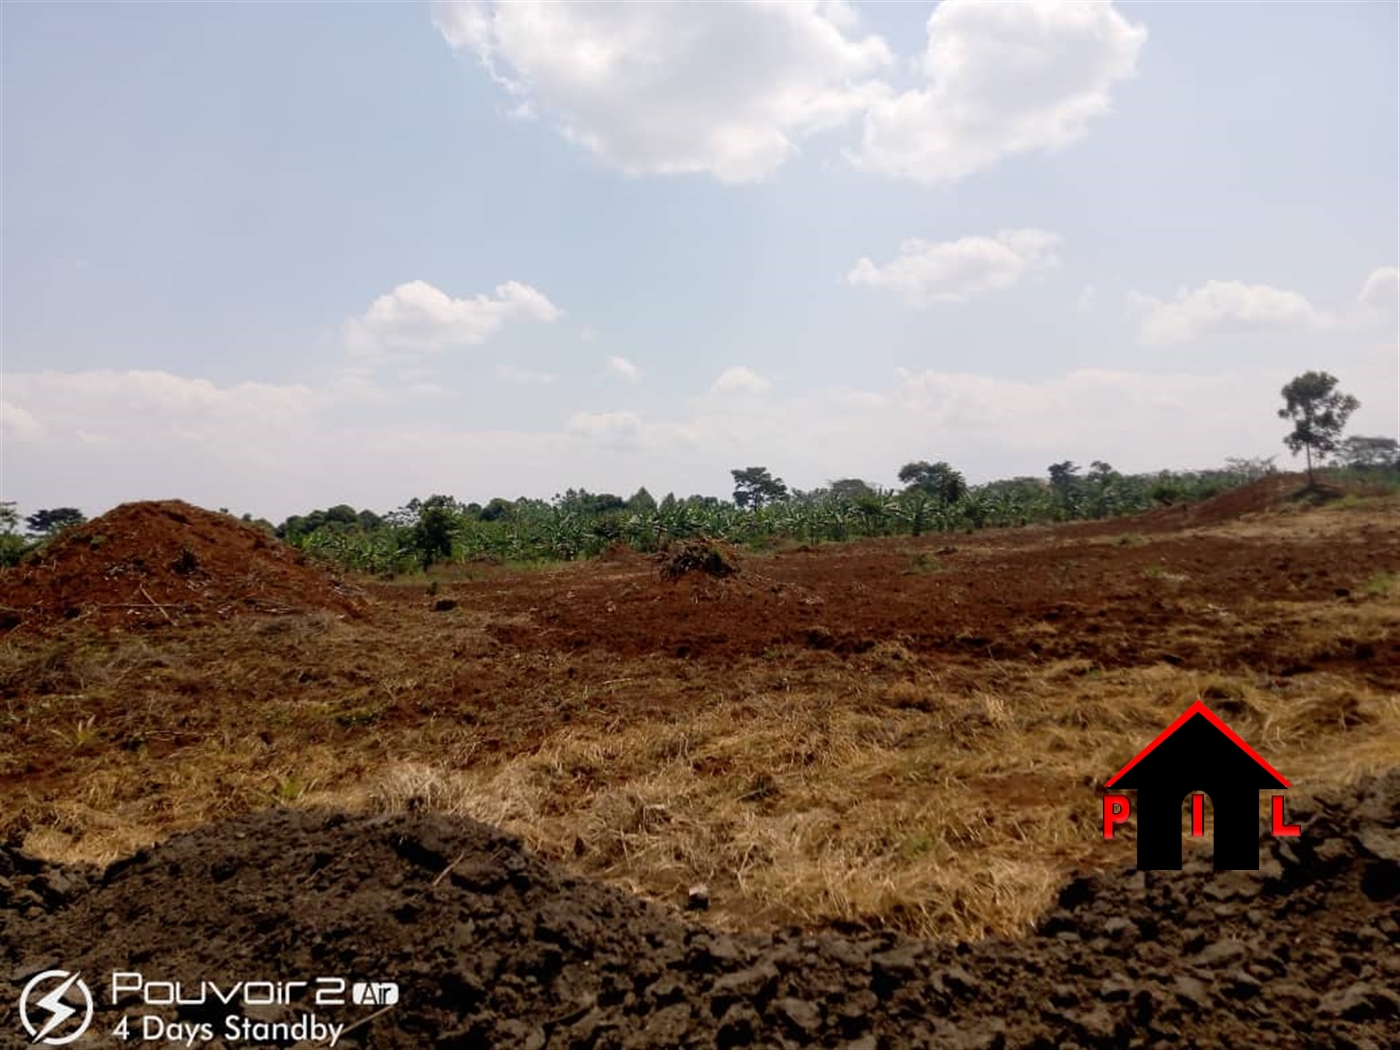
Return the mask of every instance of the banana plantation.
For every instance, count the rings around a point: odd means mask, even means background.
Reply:
[[[495,499],[483,507],[438,494],[382,516],[344,506],[289,519],[275,531],[307,554],[351,570],[377,574],[406,572],[439,563],[468,563],[485,560],[525,564],[593,557],[619,544],[641,552],[656,552],[671,542],[701,535],[758,549],[781,543],[824,543],[885,536],[957,532],[1133,514],[1155,507],[1205,498],[1273,471],[1269,461],[1233,461],[1218,470],[1125,475],[1098,461],[1082,474],[1071,462],[1053,465],[1048,480],[1026,477],[967,487],[947,464],[911,464],[900,474],[917,480],[901,489],[885,489],[850,478],[813,491],[791,491],[760,467],[737,472],[734,502],[699,496],[655,500],[643,488],[627,499],[573,489],[548,501]]]

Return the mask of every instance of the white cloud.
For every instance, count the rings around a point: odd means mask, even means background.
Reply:
[[[1364,307],[1375,309],[1394,309],[1400,300],[1400,269],[1393,267],[1383,267],[1375,270],[1367,277],[1357,298],[1358,303]]]
[[[754,394],[763,393],[771,389],[771,381],[744,366],[736,366],[725,369],[711,385],[711,392],[740,392]]]
[[[606,365],[609,372],[629,382],[637,382],[640,377],[640,371],[635,364],[622,356],[614,355],[609,355],[606,360]]]
[[[1228,455],[1272,453],[1277,445],[1274,375],[1202,375],[1082,369],[1044,379],[1020,381],[966,372],[900,369],[878,390],[818,389],[756,399],[703,396],[693,399],[687,411],[658,412],[656,418],[629,412],[575,417],[572,432],[606,438],[657,477],[662,488],[682,489],[689,483],[671,479],[688,471],[709,471],[715,479],[707,491],[722,492],[727,468],[759,461],[802,488],[836,476],[857,476],[891,485],[898,465],[913,458],[945,457],[976,479],[1043,473],[1047,464],[1068,457],[1084,463],[1100,457],[1125,470],[1213,465]]]
[[[478,295],[468,299],[456,299],[427,282],[417,280],[396,286],[391,292],[376,299],[366,312],[344,324],[346,348],[354,358],[369,362],[395,357],[411,357],[484,342],[507,322],[516,320],[555,321],[563,314],[543,293],[529,285],[512,280],[497,286],[493,296]]]
[[[1016,284],[1029,271],[1054,265],[1057,235],[1038,229],[1003,230],[993,237],[971,236],[941,243],[909,238],[900,244],[897,258],[879,267],[867,258],[861,258],[845,278],[850,284],[878,287],[900,293],[910,306],[924,306],[936,302],[959,302],[977,294],[1006,289]]]
[[[568,458],[570,439],[563,433],[490,430],[426,422],[421,397],[409,389],[371,388],[360,377],[340,378],[320,387],[243,382],[224,384],[162,372],[106,371],[4,373],[8,421],[13,407],[44,422],[43,430],[25,444],[4,439],[4,496],[30,508],[72,504],[93,515],[124,501],[178,497],[208,507],[228,506],[277,519],[313,507],[348,502],[387,510],[425,492],[467,490],[495,494],[521,491],[521,477],[546,477]]]
[[[914,179],[927,184],[949,183],[990,167],[1010,155],[1062,148],[1084,137],[1090,120],[1110,112],[1113,85],[1133,76],[1147,30],[1129,22],[1110,4],[1087,0],[943,0],[927,20],[928,45],[921,64],[928,86],[875,100],[865,117],[861,148],[851,156],[858,169]]]
[[[1008,440],[1033,446],[1043,445],[1044,437],[1021,425],[1022,420],[1039,419],[1047,423],[1057,417],[1078,419],[1074,429],[1081,438],[1086,431],[1105,434],[1139,427],[1133,413],[1191,412],[1193,403],[1209,404],[1214,392],[1230,386],[1236,378],[1228,375],[1149,374],[1107,369],[1077,369],[1061,376],[1035,381],[1010,380],[972,373],[898,369],[894,398],[904,414],[917,416],[930,425],[954,433],[1005,434]]]
[[[1082,314],[1093,313],[1097,303],[1097,290],[1093,284],[1085,284],[1082,289],[1076,301],[1076,311]]]
[[[819,2],[586,4],[522,1],[489,5],[472,0],[438,0],[433,7],[433,23],[454,51],[474,53],[509,95],[556,120],[563,134],[609,164],[630,174],[708,173],[724,183],[740,183],[766,178],[796,153],[803,137],[847,123],[889,90],[869,76],[893,63],[893,56],[881,37],[857,34],[857,15],[846,3]]]
[[[1128,292],[1128,305],[1141,314],[1141,338],[1145,343],[1158,344],[1182,342],[1205,336],[1297,327],[1313,327],[1330,320],[1299,293],[1260,284],[1247,284],[1237,281],[1209,281],[1196,289],[1180,288],[1173,301],[1164,301],[1135,292]]]
[[[36,439],[43,435],[44,429],[41,423],[31,412],[6,400],[0,400],[0,434],[8,438],[12,437],[20,441]]]
[[[497,378],[507,382],[526,384],[537,384],[542,385],[554,383],[559,376],[555,373],[527,369],[508,364],[496,364],[495,371]]]
[[[642,418],[629,410],[602,413],[577,412],[570,416],[567,422],[567,432],[577,436],[607,444],[624,444],[636,439],[642,430]]]

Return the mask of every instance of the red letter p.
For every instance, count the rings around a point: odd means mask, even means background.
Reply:
[[[1104,839],[1112,839],[1114,826],[1127,821],[1130,815],[1129,797],[1123,795],[1107,794],[1103,796],[1103,815]]]

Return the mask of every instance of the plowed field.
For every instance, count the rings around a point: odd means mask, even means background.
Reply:
[[[1400,765],[1400,501],[1360,494],[1316,506],[1294,499],[1297,479],[1273,479],[1203,504],[1118,521],[739,553],[733,576],[663,579],[654,560],[633,553],[541,571],[475,564],[408,581],[341,581],[195,507],[139,504],[87,526],[82,546],[0,581],[0,925],[29,965],[74,953],[101,967],[138,955],[192,971],[222,957],[305,965],[278,921],[331,944],[351,908],[399,907],[360,952],[334,949],[338,965],[394,969],[422,1001],[357,1031],[360,1046],[983,1045],[1335,1045],[1393,1045],[1400,1033],[1392,959],[1400,930],[1393,781],[1358,783]],[[1278,854],[1254,882],[1203,869],[1198,846],[1180,878],[1134,874],[1132,827],[1104,842],[1099,800],[1104,780],[1199,698],[1294,783],[1308,849]],[[234,921],[205,900],[213,877],[228,907],[282,917],[240,933],[226,952],[213,931]],[[126,940],[118,900],[161,900]],[[344,862],[353,900],[316,872]],[[709,910],[681,915],[694,885],[708,888]],[[427,985],[450,971],[455,991],[429,1000]],[[1302,922],[1312,941],[1280,955]],[[0,1002],[0,1046],[17,1022]],[[1321,1016],[1306,1030],[1272,1022]],[[503,881],[474,874],[505,863]]]

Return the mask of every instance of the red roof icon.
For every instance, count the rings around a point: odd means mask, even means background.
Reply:
[[[1197,716],[1202,717],[1261,768],[1276,783],[1262,786],[1289,788],[1290,782],[1275,769],[1231,729],[1200,700],[1193,704],[1112,777],[1106,783],[1106,787],[1112,787],[1171,737],[1184,725]],[[1134,785],[1124,784],[1124,788]]]

